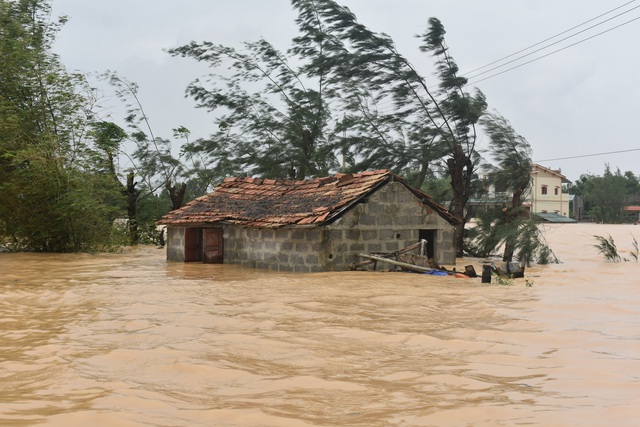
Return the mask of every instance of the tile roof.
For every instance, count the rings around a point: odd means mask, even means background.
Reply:
[[[401,182],[424,203],[452,224],[459,221],[443,207],[432,201],[430,196],[409,186],[406,182],[388,170],[379,170],[353,174],[338,174],[326,177],[300,181],[290,180],[256,179],[248,177],[226,178],[213,192],[198,198],[162,217],[157,224],[172,225],[188,225],[222,223],[256,227],[274,228],[286,226],[316,226],[329,222],[387,182]]]

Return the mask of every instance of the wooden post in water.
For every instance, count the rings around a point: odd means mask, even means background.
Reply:
[[[491,283],[492,274],[492,270],[491,265],[486,264],[482,266],[482,276],[481,283]]]

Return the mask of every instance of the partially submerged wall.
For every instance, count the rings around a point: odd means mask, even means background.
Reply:
[[[228,226],[224,226],[224,262],[238,264],[249,267],[285,271],[313,272],[326,271],[343,271],[348,269],[351,263],[360,261],[356,253],[392,252],[415,243],[419,240],[421,230],[433,230],[435,257],[440,264],[455,265],[454,235],[453,226],[428,207],[423,205],[403,184],[395,182],[386,185],[374,193],[364,202],[353,207],[334,223],[324,227],[302,228],[262,229]]]
[[[331,234],[331,241],[334,245],[334,252],[339,253],[336,265],[349,265],[362,260],[355,255],[360,252],[371,253],[384,253],[398,250],[418,242],[421,230],[432,230],[435,238],[434,245],[434,256],[439,263],[447,265],[455,264],[454,227],[428,207],[422,204],[403,184],[395,182],[387,185],[369,197],[366,203],[359,204],[328,228]]]
[[[167,261],[184,262],[185,260],[185,227],[178,227],[169,226],[167,229],[167,237],[166,241],[167,249]]]

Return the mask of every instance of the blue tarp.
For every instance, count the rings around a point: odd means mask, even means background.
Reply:
[[[433,270],[423,273],[426,274],[438,276],[447,276],[448,274],[447,272],[443,271],[436,270]]]

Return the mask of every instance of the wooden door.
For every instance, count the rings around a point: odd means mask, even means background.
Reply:
[[[204,254],[203,261],[205,263],[223,263],[223,229],[203,229]]]
[[[202,228],[185,228],[185,262],[193,262],[202,261]]]

